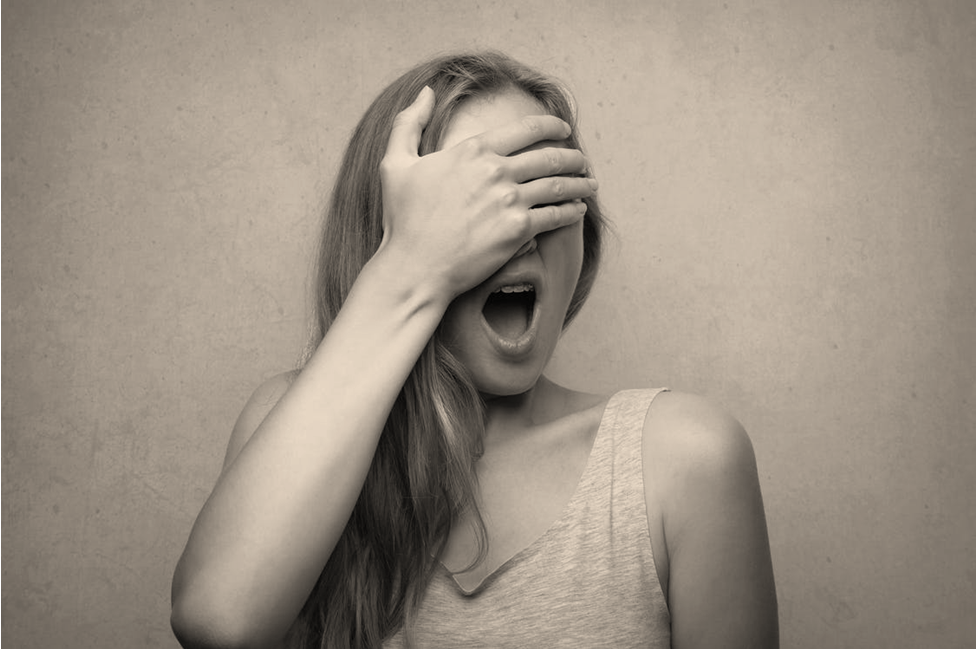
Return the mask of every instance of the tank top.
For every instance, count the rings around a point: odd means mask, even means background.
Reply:
[[[613,395],[605,408],[591,452],[576,489],[559,517],[544,534],[493,572],[473,591],[464,591],[446,568],[439,564],[412,623],[384,643],[384,649],[444,647],[528,648],[545,647],[670,648],[670,616],[657,574],[649,535],[644,493],[641,443],[644,419],[654,397],[663,390],[624,390]]]

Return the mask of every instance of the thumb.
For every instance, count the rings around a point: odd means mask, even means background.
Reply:
[[[387,155],[408,155],[412,157],[417,157],[422,133],[428,122],[433,111],[435,95],[433,90],[429,86],[425,86],[411,105],[396,115],[387,147]]]

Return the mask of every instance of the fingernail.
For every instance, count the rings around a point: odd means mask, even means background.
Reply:
[[[586,203],[582,201],[580,201],[578,205],[578,210],[581,215],[585,215],[588,209]]]
[[[594,191],[598,189],[599,185],[598,181],[594,178],[588,178],[587,180],[590,186]]]

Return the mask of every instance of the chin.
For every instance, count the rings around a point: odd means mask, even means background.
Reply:
[[[541,377],[544,367],[544,363],[534,362],[536,359],[525,359],[520,363],[507,362],[497,358],[471,358],[459,353],[459,359],[466,367],[473,385],[485,398],[514,396],[523,394],[533,389]]]
[[[517,381],[507,380],[494,380],[489,382],[475,381],[474,384],[479,393],[486,399],[521,395],[529,391],[535,386],[538,381],[538,375],[531,380],[521,380]]]

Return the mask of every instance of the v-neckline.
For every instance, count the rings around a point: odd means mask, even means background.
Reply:
[[[456,575],[438,558],[436,569],[448,577],[458,591],[466,597],[474,596],[486,589],[497,577],[506,572],[523,558],[535,552],[546,538],[551,535],[570,513],[578,500],[585,484],[592,481],[595,462],[594,458],[600,455],[600,445],[605,441],[607,429],[617,406],[619,392],[612,394],[604,406],[596,433],[589,451],[584,467],[570,496],[557,515],[543,532],[530,542],[491,570],[471,590],[467,589],[458,582]]]

